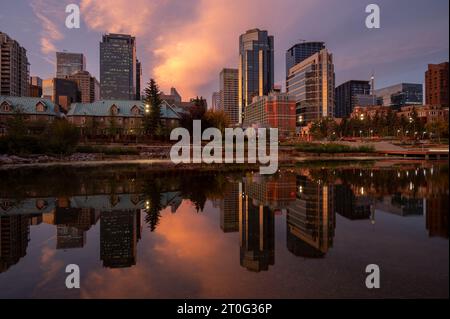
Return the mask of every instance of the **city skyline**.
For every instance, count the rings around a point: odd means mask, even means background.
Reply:
[[[55,73],[54,58],[55,52],[64,50],[84,53],[87,59],[87,70],[99,78],[99,44],[102,34],[109,32],[119,32],[136,36],[138,55],[143,65],[143,85],[151,77],[155,77],[161,85],[161,90],[168,91],[171,86],[178,87],[183,97],[200,95],[211,98],[211,93],[218,90],[217,75],[223,67],[238,68],[238,37],[245,31],[256,27],[268,31],[275,39],[275,83],[284,85],[286,50],[302,39],[309,41],[324,41],[335,57],[336,86],[348,80],[366,80],[374,70],[377,88],[401,82],[424,83],[423,75],[429,63],[440,63],[448,59],[448,2],[437,1],[430,4],[415,2],[398,1],[394,4],[383,0],[378,3],[381,9],[381,30],[370,30],[365,28],[365,4],[348,0],[348,10],[333,10],[339,4],[324,0],[319,3],[308,1],[285,1],[273,8],[268,0],[266,6],[258,6],[258,10],[235,23],[225,28],[223,21],[229,21],[227,17],[238,12],[250,12],[255,1],[248,1],[244,3],[217,1],[210,3],[203,1],[169,2],[152,6],[145,0],[138,1],[129,9],[125,0],[111,0],[99,2],[82,0],[78,2],[81,9],[81,29],[67,30],[64,25],[66,1],[33,1],[29,3],[22,1],[8,2],[2,5],[8,14],[0,13],[0,28],[27,49],[32,75],[48,78]],[[18,25],[9,19],[18,16],[24,17]],[[153,15],[167,17],[151,23]],[[124,15],[134,15],[135,19],[123,19]],[[201,52],[190,48],[202,46]],[[192,71],[202,75],[192,78]],[[274,23],[283,17],[284,24]],[[180,15],[183,10],[193,14]],[[327,24],[320,22],[325,15]],[[412,35],[417,41],[409,41]],[[38,34],[29,31],[32,30],[39,30]],[[411,18],[417,23],[411,25]],[[332,24],[333,32],[329,31]]]

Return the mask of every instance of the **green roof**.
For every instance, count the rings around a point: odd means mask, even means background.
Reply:
[[[117,116],[124,117],[134,117],[137,116],[131,112],[135,106],[139,109],[141,115],[144,111],[143,102],[134,100],[102,100],[91,103],[73,103],[71,106],[67,116],[110,116],[112,106],[116,106],[118,110]],[[180,119],[180,114],[171,106],[167,102],[163,101],[161,105],[161,117],[167,119]]]
[[[4,96],[0,96],[0,106],[5,102],[11,106],[14,111],[20,111],[26,114],[45,115],[55,116],[59,116],[61,114],[55,111],[55,104],[50,100],[41,98],[31,97],[26,97]],[[42,112],[38,112],[36,109],[36,105],[40,102],[45,106],[45,110]],[[0,114],[11,114],[11,112],[4,112],[0,107]]]

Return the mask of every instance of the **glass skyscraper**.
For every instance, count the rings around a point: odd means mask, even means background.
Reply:
[[[63,79],[76,73],[81,72],[86,70],[86,61],[84,55],[80,53],[60,52],[56,52],[57,69],[56,76],[58,78]]]
[[[252,102],[253,97],[267,95],[273,89],[274,83],[274,37],[268,35],[268,31],[262,31],[258,29],[252,29],[241,35],[239,41],[239,115],[239,123],[242,123],[243,108]]]
[[[325,49],[325,42],[304,42],[296,44],[286,51],[286,76],[288,76],[290,69],[297,64],[301,62],[312,55],[319,52],[323,49]]]
[[[136,38],[129,35],[119,34],[108,34],[103,36],[102,42],[100,44],[100,73],[101,93],[102,99],[111,100],[136,100],[137,61],[136,56]]]
[[[423,88],[422,84],[406,83],[401,83],[399,84],[393,85],[385,88],[379,89],[375,91],[375,95],[381,99],[383,106],[388,106],[394,109],[399,109],[403,106],[412,105],[423,105]]]

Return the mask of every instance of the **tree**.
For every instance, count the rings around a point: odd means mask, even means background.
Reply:
[[[143,129],[145,134],[153,137],[157,136],[157,134],[161,129],[161,105],[162,101],[160,97],[161,93],[157,84],[155,80],[152,78],[145,89],[144,110]]]
[[[442,119],[439,119],[439,120],[432,122],[426,124],[425,128],[427,132],[431,133],[433,137],[437,137],[440,144],[442,136],[443,137],[448,137],[449,135],[449,126],[448,122]]]
[[[80,137],[80,133],[77,127],[70,123],[64,119],[55,119],[50,125],[43,135],[42,142],[44,149],[52,153],[57,154],[67,154],[72,153],[75,149],[79,141]]]
[[[217,111],[209,110],[204,114],[205,128],[213,127],[219,129],[222,133],[226,130],[224,129],[229,127],[230,121],[228,115],[223,111]]]

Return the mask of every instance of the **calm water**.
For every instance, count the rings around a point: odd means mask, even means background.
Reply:
[[[199,173],[180,172],[155,174],[142,167],[87,169],[55,168],[51,169],[0,171],[0,298],[254,298],[449,297],[448,164],[379,163],[371,165],[348,164],[335,167],[303,166],[281,171],[277,176],[263,177],[250,173]],[[370,264],[378,264],[381,270],[381,290],[368,290],[365,285],[365,267]],[[65,286],[65,266],[76,263],[81,269],[81,289],[68,290]]]

